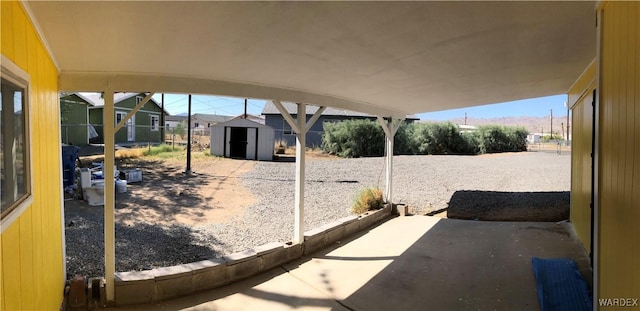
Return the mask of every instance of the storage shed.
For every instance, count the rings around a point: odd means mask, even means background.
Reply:
[[[245,119],[235,119],[229,121],[217,124],[211,128],[211,154],[225,157],[256,160],[272,160],[274,152],[274,128]]]

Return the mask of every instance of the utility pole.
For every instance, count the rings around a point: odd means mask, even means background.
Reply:
[[[188,96],[188,123],[187,140],[188,138],[187,145],[187,151],[186,168],[185,173],[187,174],[191,174],[191,112],[192,100],[192,96],[190,93]]]
[[[562,136],[563,140],[565,138],[564,131],[564,124],[565,123],[561,122]]]
[[[464,124],[465,125],[467,125],[467,114],[465,111]]]
[[[164,93],[162,93],[161,96],[161,108],[162,112],[160,117],[160,121],[161,137],[160,143],[165,143],[166,134],[165,121],[164,99]]]
[[[550,109],[550,136],[553,141],[553,111],[554,110]]]
[[[244,103],[244,119],[247,119],[247,98],[245,98]]]

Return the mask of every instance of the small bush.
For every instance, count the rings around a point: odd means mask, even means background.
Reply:
[[[361,214],[371,210],[379,209],[383,207],[384,200],[382,191],[378,189],[374,188],[366,188],[361,190],[357,196],[355,201],[352,207],[351,212],[357,214]]]

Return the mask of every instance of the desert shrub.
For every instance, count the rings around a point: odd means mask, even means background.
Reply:
[[[443,123],[416,123],[410,124],[413,128],[411,137],[412,141],[411,143],[414,153],[419,154],[475,154],[475,139],[470,138],[465,134],[461,134],[458,126],[448,121]]]
[[[186,130],[182,123],[178,123],[175,127],[174,129],[173,127],[173,133],[176,135],[178,135],[182,138],[180,139],[185,139],[186,131]]]
[[[351,209],[352,213],[361,214],[367,211],[372,210],[379,209],[383,207],[384,200],[382,191],[376,188],[364,188],[359,192]]]
[[[497,125],[486,125],[484,126],[480,126],[477,133],[479,144],[480,153],[488,153],[509,152],[526,151],[526,138],[528,134],[528,131],[522,127],[509,127]]]
[[[394,137],[394,154],[455,154],[472,155],[486,153],[526,151],[526,139],[528,132],[522,127],[510,127],[495,125],[480,126],[476,132],[461,132],[459,126],[450,122],[434,123],[415,123],[402,124]],[[378,123],[370,120],[347,120],[339,122],[324,124],[322,151],[344,157],[383,156],[385,136],[384,132]]]
[[[394,154],[399,155],[406,155],[415,154],[413,146],[412,139],[413,133],[415,128],[414,123],[406,124],[408,123],[403,123],[398,129],[394,138]]]
[[[479,154],[480,152],[480,143],[478,137],[478,135],[474,132],[463,132],[462,134],[461,132],[462,144],[462,150],[461,154],[474,155]]]
[[[528,131],[523,127],[507,127],[508,136],[510,140],[510,145],[513,149],[512,151],[518,152],[527,150],[527,141]]]
[[[322,141],[322,151],[344,157],[382,156],[384,152],[384,132],[377,122],[369,120],[346,120],[344,121],[324,124],[324,132]]]

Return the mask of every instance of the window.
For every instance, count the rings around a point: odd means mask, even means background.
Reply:
[[[140,103],[143,99],[143,97],[141,96],[136,96],[136,105]]]
[[[125,112],[118,112],[117,110],[116,115],[115,124],[116,126],[125,118],[126,114]]]
[[[0,127],[1,131],[0,142],[0,194],[2,227],[6,228],[8,224],[17,218],[32,201],[31,192],[31,176],[29,124],[28,101],[29,103],[28,92],[29,76],[7,58],[2,57],[2,70],[0,94],[2,103],[0,107]]]
[[[159,116],[157,115],[151,115],[150,117],[150,121],[151,131],[158,131],[159,129]]]
[[[199,123],[197,122],[194,123],[194,128],[198,128],[199,127]]]

